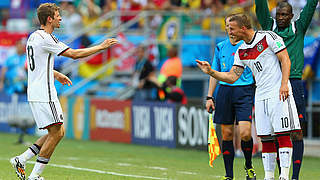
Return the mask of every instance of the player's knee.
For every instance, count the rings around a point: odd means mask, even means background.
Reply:
[[[223,140],[225,141],[229,141],[233,140],[233,130],[231,129],[224,129],[222,132]]]
[[[223,134],[223,140],[226,141],[232,141],[233,139],[233,135],[231,134]]]
[[[246,129],[242,130],[241,128],[240,134],[241,140],[245,141],[249,141],[251,138],[251,130],[250,129]]]
[[[48,129],[49,135],[50,136],[54,137],[56,139],[60,140],[64,137],[65,133],[64,127],[61,125],[57,125],[53,126]]]
[[[277,151],[275,143],[275,138],[272,136],[261,136],[263,137],[259,137],[261,138],[262,146],[262,152],[265,153],[272,153],[277,152]]]
[[[303,135],[302,131],[298,131],[296,132],[292,132],[290,135],[292,141],[304,140],[303,139]]]
[[[279,148],[290,147],[292,147],[292,143],[290,137],[290,135],[288,134],[284,134],[286,135],[277,135],[277,138],[276,136],[279,146]]]

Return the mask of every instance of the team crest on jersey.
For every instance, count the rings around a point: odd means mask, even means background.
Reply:
[[[264,48],[264,47],[260,41],[257,45],[257,48],[258,52],[262,52]]]
[[[239,49],[239,56],[240,60],[253,60],[255,59],[269,47],[267,43],[266,37],[262,38],[257,44],[250,48],[250,47],[243,49]]]

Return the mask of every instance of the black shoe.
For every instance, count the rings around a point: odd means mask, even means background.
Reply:
[[[256,180],[256,175],[255,171],[253,167],[249,169],[246,168],[246,166],[245,166],[246,176],[246,180]]]

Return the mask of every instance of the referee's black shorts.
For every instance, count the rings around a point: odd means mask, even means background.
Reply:
[[[214,119],[214,123],[220,124],[233,125],[235,120],[238,122],[241,121],[252,121],[252,110],[254,102],[254,85],[237,86],[233,86],[221,85],[218,90],[216,98],[215,110]]]

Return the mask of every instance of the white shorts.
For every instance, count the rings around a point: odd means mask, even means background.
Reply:
[[[260,136],[265,136],[269,135],[280,134],[301,129],[300,125],[297,111],[293,95],[290,95],[286,101],[280,101],[279,97],[272,98],[263,100],[259,100],[255,102],[255,115],[257,135]]]
[[[34,117],[36,123],[39,129],[46,129],[50,126],[57,124],[63,124],[63,114],[61,106],[59,101],[49,102],[34,102],[30,101],[29,103]]]

